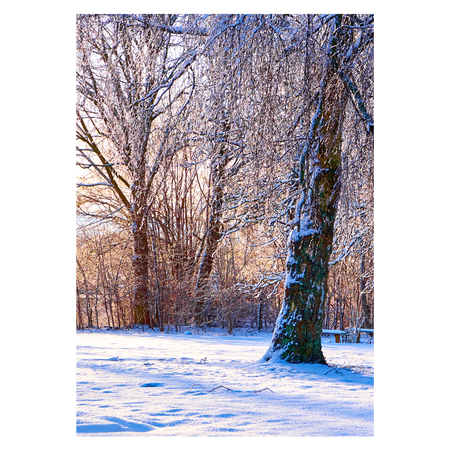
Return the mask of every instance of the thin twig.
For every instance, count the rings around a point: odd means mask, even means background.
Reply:
[[[207,390],[205,387],[198,383],[194,383],[196,384],[193,384],[190,390],[191,391],[194,386],[198,386],[202,388],[207,392],[209,393],[221,388],[225,389],[229,391],[233,391],[233,390],[225,386],[221,385],[214,388],[210,390]],[[274,393],[270,388],[267,387],[259,390],[254,390],[254,393],[258,393],[268,390]]]
[[[216,387],[209,391],[207,392],[211,392],[213,391],[220,388],[223,388],[229,391],[231,391],[233,390],[222,385],[217,387]]]
[[[229,391],[231,391],[233,390],[222,385],[216,387],[208,391],[205,387],[197,383],[196,383],[192,385],[191,389],[191,391],[193,387],[197,385],[204,389],[208,393],[220,388],[223,388]]]
[[[191,391],[193,387],[197,385],[201,387],[207,392],[208,392],[206,388],[205,388],[201,385],[197,383],[196,383],[192,385],[190,391]]]

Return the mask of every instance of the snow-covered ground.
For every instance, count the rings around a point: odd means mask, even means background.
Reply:
[[[77,332],[77,432],[79,436],[374,436],[374,345],[365,343],[355,344],[336,344],[333,339],[323,338],[324,353],[330,367],[309,364],[291,365],[286,363],[258,362],[269,345],[271,333],[224,335],[220,332],[196,334],[125,331]]]

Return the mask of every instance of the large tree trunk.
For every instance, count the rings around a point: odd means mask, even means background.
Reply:
[[[332,249],[334,224],[340,187],[339,182],[339,171],[342,142],[342,129],[347,101],[345,86],[339,77],[333,55],[332,54],[321,83],[317,110],[311,124],[309,138],[303,150],[300,166],[301,197],[298,201],[297,210],[289,240],[289,245],[286,269],[284,300],[275,328],[270,347],[262,360],[268,360],[276,356],[291,363],[304,362],[326,364],[321,345],[321,336],[327,287],[328,265]],[[330,49],[335,48],[336,43],[334,37],[330,42]]]
[[[140,228],[143,222],[141,218],[135,218],[133,221],[134,251],[133,260],[134,282],[134,300],[135,322],[139,325],[150,325],[149,302],[148,269],[148,245],[146,231],[145,229]]]
[[[301,209],[300,222],[290,234],[284,302],[276,326],[271,345],[270,354],[278,350],[281,358],[291,362],[302,362],[325,363],[321,345],[321,336],[324,308],[327,289],[328,267],[329,258],[332,250],[333,230],[336,209],[335,204],[335,198],[337,194],[337,169],[322,172],[312,187],[312,191]],[[323,197],[323,203],[316,202],[319,192],[327,185],[336,187],[327,192]]]
[[[141,161],[141,166],[136,173],[134,178],[134,182],[131,188],[132,202],[131,213],[134,250],[132,264],[134,275],[134,295],[133,297],[135,320],[136,325],[150,325],[149,298],[149,266],[148,261],[149,255],[147,216],[147,206],[145,184],[145,166]]]

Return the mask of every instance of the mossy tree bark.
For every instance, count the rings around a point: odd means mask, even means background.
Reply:
[[[268,360],[276,356],[291,363],[300,363],[304,362],[326,364],[321,345],[321,336],[325,302],[327,290],[328,264],[332,249],[334,224],[339,193],[339,170],[341,157],[343,125],[348,98],[346,88],[338,72],[337,52],[344,38],[339,16],[330,37],[329,45],[328,60],[321,82],[317,107],[310,126],[309,137],[299,157],[299,169],[300,197],[297,203],[296,215],[292,223],[286,267],[286,275],[283,304],[275,328],[270,347],[262,360]]]

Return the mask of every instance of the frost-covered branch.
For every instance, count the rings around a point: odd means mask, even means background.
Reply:
[[[110,184],[108,183],[104,183],[98,182],[100,183],[92,183],[88,184],[82,183],[77,183],[77,187],[87,187],[102,186],[106,186],[111,188],[115,188]]]

